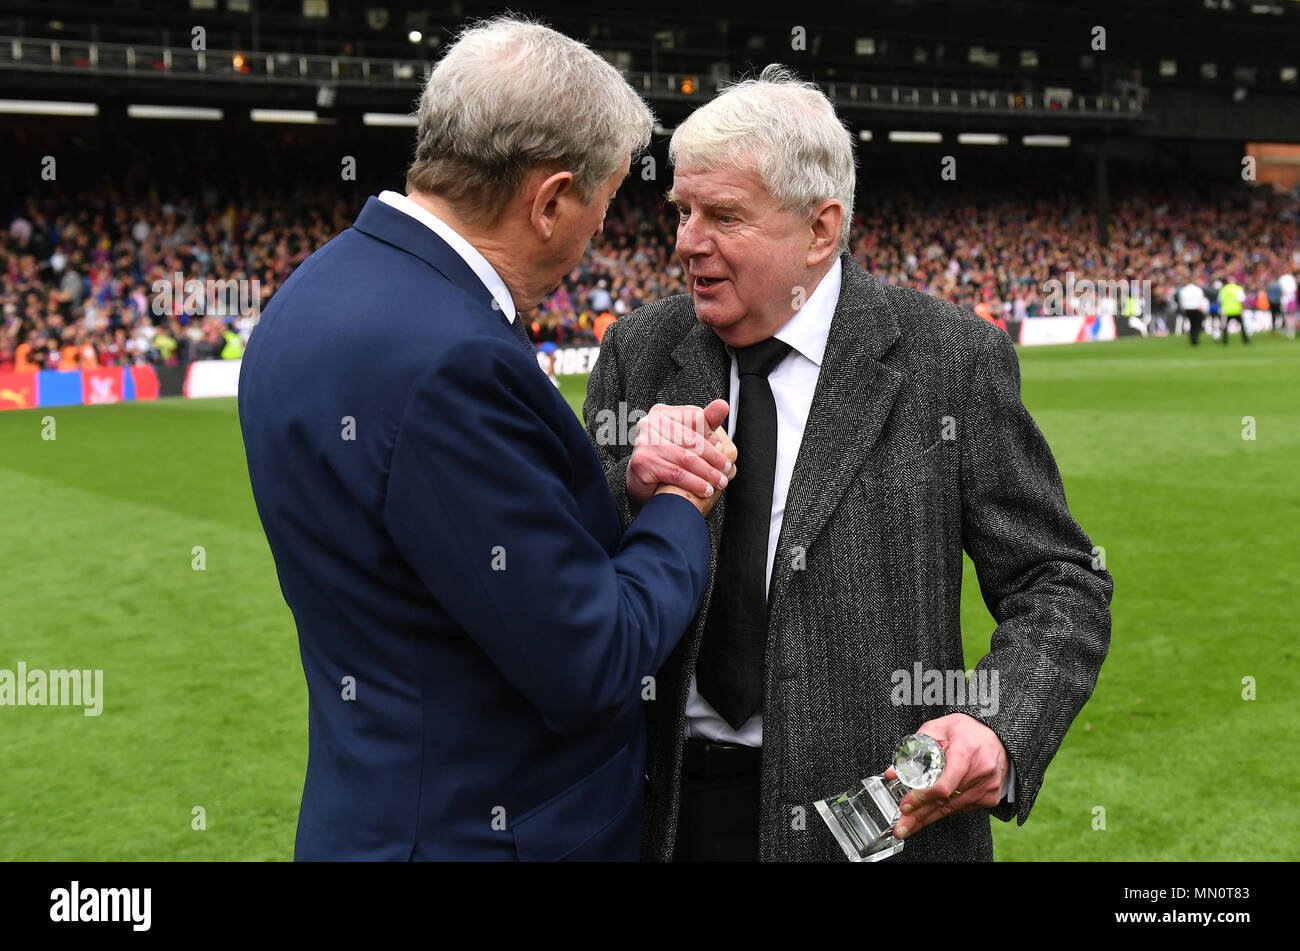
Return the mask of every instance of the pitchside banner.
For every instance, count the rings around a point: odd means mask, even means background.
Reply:
[[[82,402],[86,405],[117,403],[123,401],[123,367],[117,366],[85,371],[81,371],[83,391]]]
[[[34,372],[19,373],[15,372],[0,372],[0,410],[25,409],[38,407],[38,374]]]
[[[1013,338],[1021,345],[1042,345],[1116,340],[1117,334],[1116,318],[1109,315],[1096,316],[1071,316],[1034,318],[1010,323],[1008,329]],[[241,359],[196,361],[187,366],[182,394],[188,398],[237,397]],[[536,354],[539,366],[544,370],[552,370],[558,376],[590,374],[599,355],[600,346],[565,346],[546,352],[539,350]],[[0,408],[15,408],[3,402],[4,384],[0,384]],[[70,398],[69,402],[83,402],[79,394]],[[164,377],[163,390],[168,390],[170,380]],[[156,397],[158,382],[155,376],[153,384]],[[92,402],[88,394],[84,402]],[[55,374],[62,377],[75,374]]]
[[[43,370],[32,372],[0,372],[0,410],[99,404],[136,400],[153,400],[159,397],[159,380],[153,366],[116,366],[74,371]]]
[[[1030,318],[1020,322],[1017,342],[1022,345],[1041,345],[1115,340],[1117,335],[1114,317],[1109,315],[1095,316],[1074,316]]]
[[[599,346],[571,346],[556,349],[550,354],[538,350],[537,357],[539,365],[547,371],[553,359],[555,375],[580,375],[590,373],[599,354]]]
[[[187,368],[182,394],[187,398],[235,397],[238,392],[238,381],[242,360],[225,360],[194,361]],[[546,371],[553,359],[555,375],[582,375],[590,372],[599,354],[599,346],[576,346],[556,349],[553,353],[537,352],[537,359],[540,367]]]
[[[1012,322],[1008,329],[1016,341],[1023,345],[1032,345],[1115,340],[1117,335],[1115,318],[1111,316],[1067,316],[1034,318],[1019,322]],[[546,371],[554,360],[554,372],[556,376],[590,374],[599,354],[599,346],[570,346],[556,349],[550,354],[539,351],[537,357],[539,365]]]
[[[189,364],[184,384],[183,395],[187,398],[237,397],[239,376],[242,360],[231,360],[211,360],[197,361]]]
[[[38,402],[39,407],[52,407],[82,404],[84,391],[81,371],[64,372],[53,370],[42,370],[37,372]]]

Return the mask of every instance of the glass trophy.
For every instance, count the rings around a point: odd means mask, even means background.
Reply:
[[[899,805],[910,789],[928,787],[937,781],[943,770],[945,761],[942,747],[930,736],[918,733],[907,736],[900,742],[892,763],[898,779],[888,781],[880,774],[861,780],[861,787],[818,801],[814,805],[851,862],[879,861],[903,851],[904,841],[893,836],[892,830],[902,816]]]

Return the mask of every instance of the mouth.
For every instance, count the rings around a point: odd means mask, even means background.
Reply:
[[[727,280],[723,278],[706,277],[696,275],[694,278],[692,286],[693,290],[697,293],[707,294],[718,287]]]

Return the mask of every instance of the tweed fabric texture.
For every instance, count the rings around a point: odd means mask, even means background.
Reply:
[[[973,716],[997,733],[1016,769],[1014,804],[946,817],[913,834],[895,861],[992,860],[990,815],[1024,824],[1067,729],[1090,695],[1109,645],[1112,578],[1094,565],[1093,543],[1069,512],[1058,468],[1043,435],[1021,402],[1018,358],[1006,332],[944,300],[882,283],[845,254],[841,292],[794,470],[773,570],[764,674],[760,855],[763,861],[845,860],[811,803],[887,768],[897,741],[929,719],[957,711]],[[633,446],[598,437],[602,410],[648,411],[655,403],[703,405],[728,396],[729,357],[713,331],[697,320],[690,296],[674,296],[640,308],[609,327],[589,383],[584,415],[626,526],[632,518],[624,477]],[[643,859],[670,861],[679,810],[687,696],[712,592],[712,577],[703,604],[669,661],[656,675],[656,699],[647,702],[649,741]],[[975,667],[999,675],[996,713],[973,703],[894,703],[897,671],[965,669],[959,615],[964,550],[972,557],[985,603],[997,623],[988,653]],[[725,491],[708,518],[715,568],[727,500]]]

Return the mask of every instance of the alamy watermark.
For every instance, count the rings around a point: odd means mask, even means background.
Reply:
[[[1107,280],[1077,279],[1073,271],[1066,271],[1064,283],[1054,278],[1043,282],[1042,292],[1046,295],[1042,305],[1042,316],[1090,316],[1104,312],[1112,315],[1123,315],[1129,312],[1126,306],[1131,299],[1140,302],[1140,314],[1151,314],[1151,282],[1147,280]]]
[[[896,669],[891,674],[891,702],[896,706],[976,706],[985,717],[995,715],[999,709],[999,671],[982,668],[969,671],[961,669],[927,669],[918,661],[910,669]]]
[[[49,915],[52,922],[61,923],[95,922],[100,923],[129,923],[138,932],[150,930],[152,889],[148,887],[97,888],[83,887],[79,881],[73,880],[68,888],[56,888],[50,892],[51,906]]]
[[[103,669],[63,670],[28,669],[26,663],[19,661],[15,670],[0,669],[0,706],[83,706],[85,716],[100,716],[103,706]]]
[[[260,279],[227,280],[187,278],[179,270],[168,279],[158,279],[152,283],[152,310],[155,317],[183,313],[193,316],[252,316],[256,321],[260,316],[261,302]]]
[[[595,415],[595,432],[592,439],[598,446],[625,446],[637,444],[641,428],[638,424],[648,415],[647,411],[629,407],[625,401],[619,401],[617,409],[601,409]],[[657,431],[651,430],[646,438],[653,442],[661,439]]]

